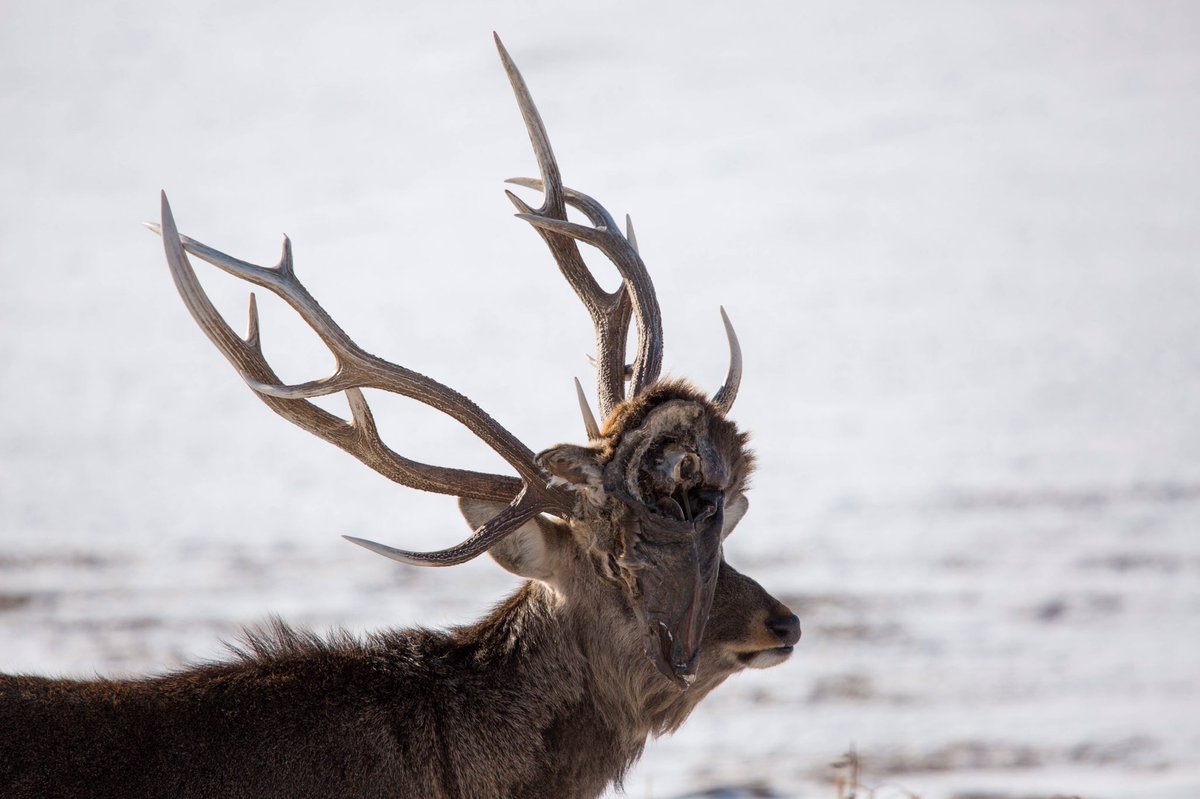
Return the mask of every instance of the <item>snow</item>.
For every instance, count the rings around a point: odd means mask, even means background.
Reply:
[[[499,29],[539,101],[568,183],[633,218],[664,309],[668,371],[717,387],[727,358],[717,307],[727,307],[748,358],[735,418],[752,433],[760,461],[750,514],[727,546],[728,558],[799,612],[805,636],[790,663],[730,680],[675,736],[654,743],[625,785],[630,796],[834,796],[830,764],[854,744],[868,781],[897,783],[923,796],[1191,797],[1200,794],[1200,277],[1199,20],[1191,3],[1072,2],[771,4],[339,3],[16,2],[4,4],[0,49],[0,670],[78,675],[147,673],[220,654],[220,640],[272,613],[317,628],[456,623],[479,616],[514,584],[488,561],[436,573],[403,568],[344,544],[342,532],[427,549],[466,533],[450,500],[401,489],[275,417],[250,395],[180,306],[156,239],[142,228],[166,188],[183,232],[249,261],[272,262],[287,230],[304,283],[365,348],[442,380],[475,399],[533,449],[582,437],[570,378],[589,376],[590,324],[535,234],[513,218],[500,181],[535,168],[489,35]],[[410,401],[372,397],[386,440],[408,456],[495,471],[504,466],[462,429]],[[330,358],[295,318],[261,297],[266,350],[288,380],[324,375]],[[244,319],[245,289],[207,269],[202,276],[235,327]]]

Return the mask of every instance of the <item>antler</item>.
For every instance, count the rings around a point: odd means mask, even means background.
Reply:
[[[540,512],[569,516],[575,502],[562,489],[549,487],[532,451],[468,398],[437,381],[366,352],[353,342],[294,276],[290,241],[285,237],[281,259],[276,267],[261,267],[236,259],[178,233],[165,192],[162,197],[162,226],[147,224],[163,237],[166,256],[175,283],[193,318],[259,397],[277,413],[302,428],[334,444],[393,481],[421,490],[493,501],[511,501],[508,509],[475,531],[471,537],[455,547],[431,553],[407,552],[351,539],[391,558],[415,565],[449,566],[474,558]],[[187,258],[185,251],[239,278],[272,291],[290,305],[317,334],[336,358],[336,371],[326,378],[295,385],[285,385],[268,364],[261,349],[255,297],[251,293],[248,336],[243,339],[230,328],[205,294]],[[401,457],[382,442],[361,388],[381,389],[415,399],[443,412],[463,424],[513,466],[520,478],[434,466]],[[306,400],[345,391],[353,420],[349,423]]]
[[[498,51],[511,84],[538,163],[541,179],[511,178],[508,183],[543,191],[543,204],[535,210],[511,192],[505,193],[519,210],[517,217],[533,225],[547,244],[560,269],[592,317],[597,339],[597,388],[602,416],[606,418],[625,397],[624,380],[630,380],[629,398],[636,397],[660,376],[663,354],[663,337],[661,315],[652,282],[641,258],[630,218],[626,215],[626,232],[623,236],[608,211],[593,198],[564,186],[544,125],[525,82],[498,36],[494,34]],[[729,341],[731,360],[726,382],[712,399],[724,414],[731,408],[738,389],[742,368],[740,345],[723,307],[720,311]],[[603,291],[583,261],[575,241],[582,241],[596,247],[615,265],[624,282],[614,293]],[[632,365],[625,364],[625,345],[631,313],[637,322],[638,350]],[[574,223],[567,220],[566,204],[584,213],[594,227]]]
[[[531,223],[545,241],[561,270],[591,316],[596,330],[598,386],[601,414],[606,418],[624,397],[625,344],[631,312],[637,328],[638,348],[633,366],[629,396],[636,396],[658,378],[661,370],[663,341],[661,315],[653,285],[638,252],[631,225],[623,236],[608,211],[594,199],[563,186],[561,175],[542,120],[520,73],[497,35],[495,42],[515,95],[538,163],[541,179],[515,178],[506,182],[543,191],[543,205],[535,210],[511,192],[505,192],[520,212],[517,216]],[[592,276],[578,251],[577,240],[593,245],[612,261],[623,279],[621,287],[610,293],[603,290]],[[581,210],[595,227],[576,224],[567,220],[565,205]]]
[[[285,237],[281,259],[275,267],[262,267],[237,259],[179,234],[164,192],[161,225],[147,225],[162,236],[173,279],[193,318],[263,402],[284,418],[334,444],[393,481],[421,490],[511,504],[459,545],[432,553],[409,552],[354,538],[350,540],[399,561],[417,565],[452,565],[474,558],[541,512],[570,518],[576,502],[563,488],[551,487],[530,450],[468,398],[430,378],[370,354],[352,341],[294,275],[290,241]],[[507,191],[521,218],[535,226],[592,318],[596,330],[598,385],[602,414],[607,418],[625,397],[625,379],[631,380],[629,396],[634,398],[658,379],[662,362],[662,326],[659,306],[628,217],[624,236],[606,209],[592,198],[564,186],[542,121],[521,75],[497,36],[496,43],[526,125],[542,179],[516,178],[508,182],[543,191],[544,202],[537,210]],[[285,385],[268,364],[261,349],[255,297],[251,293],[249,331],[245,339],[234,333],[204,293],[185,253],[192,254],[245,281],[270,290],[287,302],[328,346],[338,364],[332,376],[295,385]],[[519,478],[434,466],[405,458],[383,444],[361,388],[375,388],[410,397],[446,413],[476,434],[515,469]],[[600,287],[579,254],[578,240],[596,247],[613,262],[622,278],[622,285],[611,294]],[[722,308],[732,358],[726,383],[712,400],[725,413],[736,396],[741,370],[740,346]],[[352,419],[348,423],[307,400],[345,391]],[[625,347],[631,316],[637,325],[638,347],[632,366],[625,366]],[[576,383],[590,440],[600,438],[599,430]],[[567,204],[583,212],[593,226],[567,221]]]
[[[720,313],[727,337],[730,353],[730,363],[725,382],[712,398],[713,403],[720,409],[722,413],[727,415],[732,406],[737,395],[742,374],[742,351],[735,331],[723,306],[721,306]]]

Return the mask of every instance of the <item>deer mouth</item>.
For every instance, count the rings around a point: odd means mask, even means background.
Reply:
[[[766,669],[780,664],[789,659],[795,647],[790,645],[738,654],[737,659],[744,667],[752,669]]]

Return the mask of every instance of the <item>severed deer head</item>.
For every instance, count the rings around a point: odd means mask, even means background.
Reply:
[[[564,186],[546,131],[521,74],[497,37],[496,42],[531,141],[541,177],[512,179],[508,182],[543,193],[537,209],[507,191],[519,218],[534,226],[591,317],[595,328],[597,389],[602,425],[594,419],[581,386],[575,382],[589,442],[555,446],[536,454],[471,400],[433,379],[362,350],[309,294],[294,272],[290,242],[285,238],[280,262],[271,268],[247,263],[179,234],[164,193],[160,231],[174,281],[194,319],[261,399],[279,415],[343,449],[388,478],[408,487],[460,497],[474,533],[460,544],[436,552],[415,552],[348,536],[355,543],[399,562],[419,566],[455,566],[488,551],[505,569],[553,585],[563,577],[554,569],[556,547],[570,546],[585,554],[596,579],[619,590],[636,622],[644,651],[661,675],[682,690],[694,681],[722,564],[722,542],[748,509],[744,491],[753,460],[743,435],[729,418],[743,372],[740,346],[724,309],[720,310],[731,350],[726,383],[710,397],[680,381],[660,381],[664,347],[659,303],[627,218],[624,234],[605,208],[588,196]],[[331,376],[295,385],[283,384],[262,354],[254,294],[250,297],[249,332],[242,338],[228,326],[205,295],[189,263],[187,253],[279,296],[300,315],[335,356],[337,368]],[[381,440],[362,389],[388,391],[423,402],[465,425],[514,468],[517,478],[418,463],[396,453]],[[579,241],[596,248],[614,264],[623,281],[614,292],[602,290],[580,256]],[[308,400],[341,392],[348,400],[350,421],[336,417]],[[636,352],[628,365],[625,350],[631,320],[636,331]],[[580,210],[591,225],[568,221],[567,206]],[[785,656],[794,642],[790,631],[775,649]],[[546,515],[562,521],[548,537]]]

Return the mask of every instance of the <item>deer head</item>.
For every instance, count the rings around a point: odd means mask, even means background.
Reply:
[[[537,230],[592,318],[596,335],[597,392],[604,425],[595,422],[581,387],[576,383],[589,443],[560,445],[535,454],[469,399],[441,383],[361,350],[297,280],[287,239],[278,265],[264,268],[239,260],[179,234],[164,194],[160,231],[175,284],[196,321],[260,398],[281,416],[343,449],[392,480],[409,487],[458,496],[474,533],[460,544],[437,552],[411,552],[356,538],[349,540],[405,564],[449,567],[488,552],[508,571],[564,589],[564,581],[582,579],[616,594],[636,621],[644,650],[662,675],[683,689],[696,678],[701,645],[722,568],[722,542],[748,509],[744,491],[752,463],[745,436],[727,417],[741,381],[741,352],[728,317],[721,311],[732,359],[726,383],[710,397],[683,382],[659,381],[662,361],[662,325],[656,296],[627,217],[625,234],[598,201],[564,186],[541,118],[520,74],[497,37],[496,42],[530,137],[542,177],[512,179],[509,183],[542,191],[543,203],[535,209],[508,191],[518,215]],[[309,324],[335,356],[337,370],[329,377],[293,386],[282,383],[263,356],[253,293],[247,337],[235,334],[202,291],[186,253],[280,296]],[[486,474],[419,463],[392,451],[380,438],[362,388],[389,391],[424,402],[464,424],[508,462],[519,477]],[[614,263],[623,281],[613,293],[602,289],[583,262],[577,242],[596,247]],[[331,414],[308,400],[344,391],[349,404],[349,421]],[[626,338],[632,320],[638,346],[631,364],[626,366]],[[591,225],[567,221],[567,205],[584,213]]]
[[[646,651],[663,674],[684,684],[694,676],[702,636],[711,607],[722,556],[722,542],[748,507],[743,491],[753,461],[745,449],[746,439],[711,400],[683,382],[659,382],[617,407],[590,446],[561,445],[542,452],[537,460],[555,485],[561,485],[578,498],[569,522],[574,536],[585,550],[595,554],[596,571],[621,586],[641,625]]]

